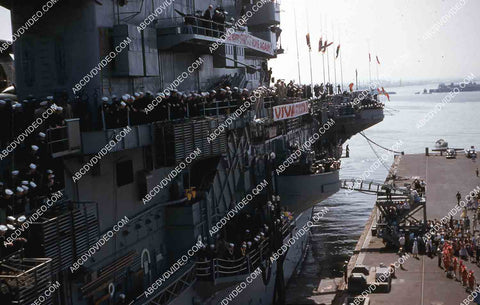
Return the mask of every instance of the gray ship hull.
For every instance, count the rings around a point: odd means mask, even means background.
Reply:
[[[244,275],[234,278],[238,281],[227,285],[223,284],[220,289],[215,291],[211,283],[202,282],[198,281],[172,302],[171,305],[199,304],[212,305],[243,305],[247,304],[252,305],[264,305],[273,304],[273,300],[277,267],[276,262],[272,264],[271,278],[266,286],[263,282],[261,276],[257,277],[252,283],[247,285],[238,296],[228,301],[224,300],[240,283],[246,279],[248,275]],[[308,240],[309,232],[300,237],[288,250],[284,264],[284,277],[286,285],[303,259]],[[311,219],[312,207],[296,216],[296,226],[297,230],[302,227]]]
[[[295,212],[295,221],[296,229],[294,232],[305,225],[311,218],[313,206],[324,200],[335,193],[339,190],[339,171],[310,175],[278,176],[279,190],[282,202],[287,209]],[[193,304],[220,305],[230,304],[235,305],[242,305],[247,304],[251,305],[272,304],[273,302],[277,266],[276,262],[272,265],[272,274],[269,282],[266,286],[260,277],[257,278],[232,300],[222,302],[248,275],[243,275],[235,278],[236,282],[229,284],[217,284],[216,288],[210,283],[200,282],[198,281],[180,296],[172,302],[172,305],[178,305],[191,304],[193,299],[199,302]],[[306,252],[305,249],[307,245],[309,233],[300,237],[289,249],[284,262],[284,277],[286,285],[302,261]]]
[[[307,175],[278,176],[279,192],[281,197],[282,205],[286,207],[289,210],[299,214],[299,213],[311,208],[318,203],[338,191],[340,187],[339,176],[339,171],[335,171],[331,172]]]

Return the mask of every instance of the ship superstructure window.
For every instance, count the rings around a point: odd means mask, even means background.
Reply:
[[[116,176],[117,186],[123,186],[131,183],[134,181],[133,170],[133,164],[132,160],[130,160],[126,161],[120,162],[116,164]]]

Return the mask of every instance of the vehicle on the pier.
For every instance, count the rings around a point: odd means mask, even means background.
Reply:
[[[475,158],[477,157],[476,152],[474,146],[469,147],[471,148],[465,150],[465,155],[466,153],[467,158]]]
[[[448,159],[452,159],[456,158],[456,150],[452,148],[448,148],[446,151],[446,158]]]

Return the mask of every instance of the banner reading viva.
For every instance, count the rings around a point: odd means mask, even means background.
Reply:
[[[308,104],[307,100],[303,102],[301,102],[290,104],[277,106],[273,107],[273,115],[274,121],[276,121],[288,119],[293,118],[304,115],[309,113]]]

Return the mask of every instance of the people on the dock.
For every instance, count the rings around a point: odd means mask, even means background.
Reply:
[[[418,258],[418,252],[419,254],[418,245],[418,241],[416,237],[413,242],[412,250],[412,254],[414,258]]]
[[[460,204],[461,196],[460,192],[458,191],[457,190],[456,197],[457,201],[457,205],[459,205]]]

